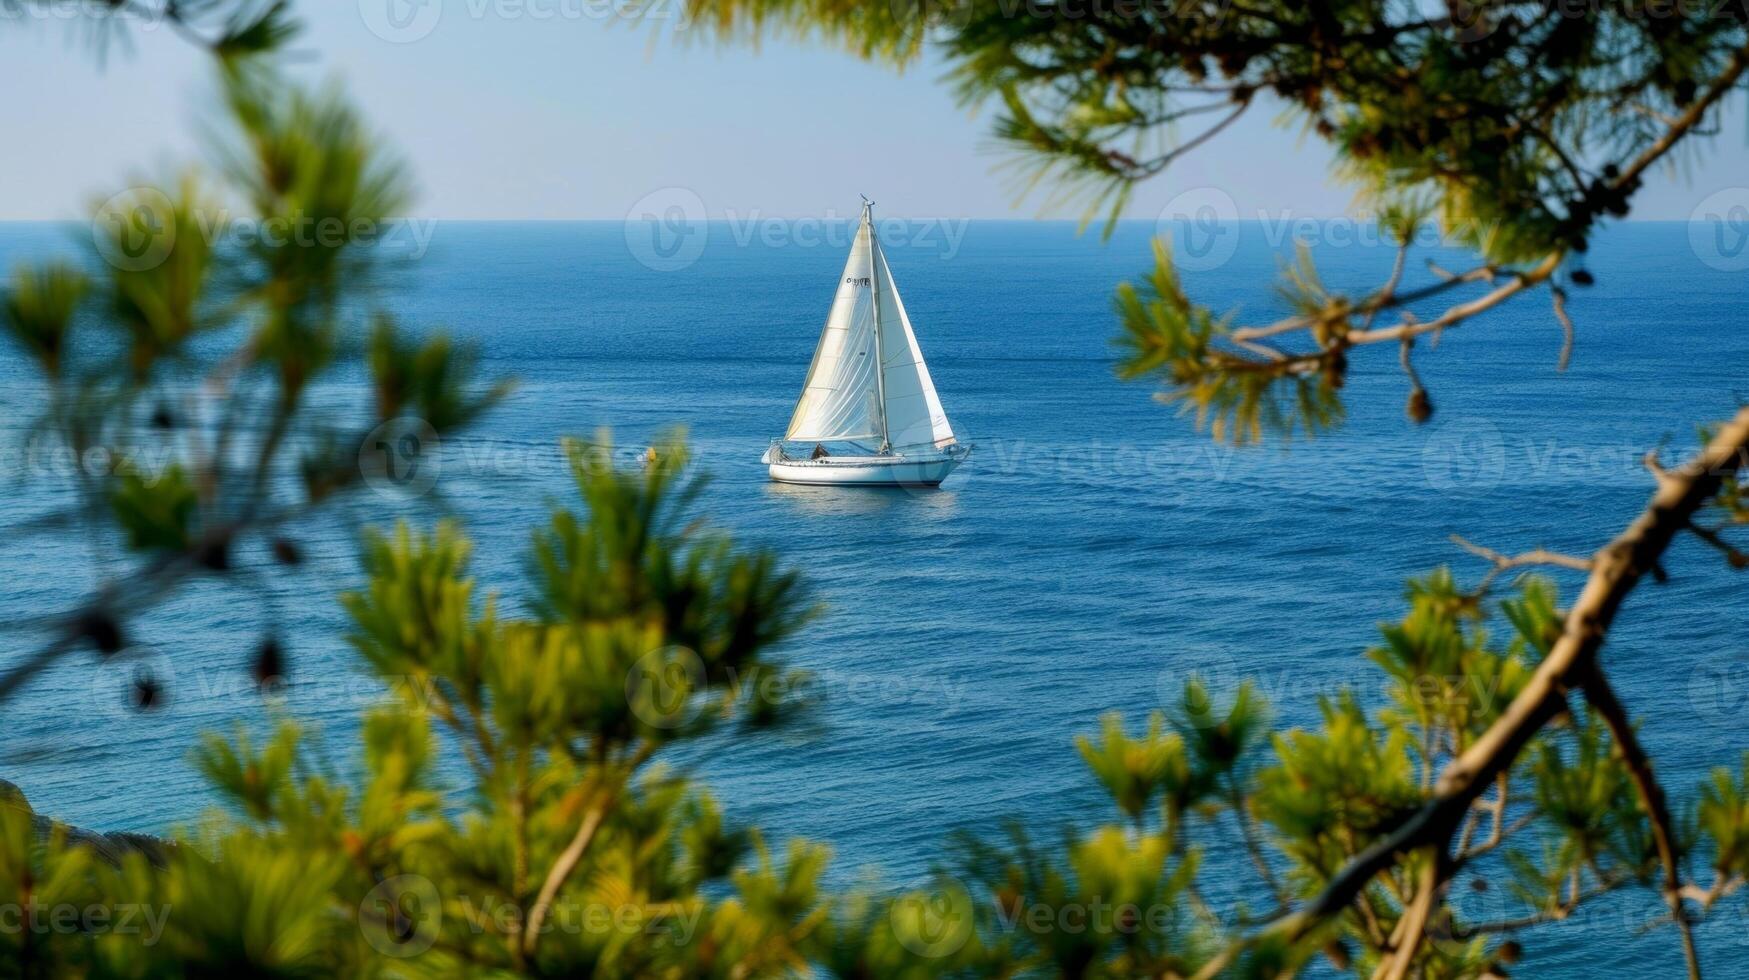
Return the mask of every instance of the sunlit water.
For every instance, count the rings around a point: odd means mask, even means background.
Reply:
[[[747,540],[774,546],[806,573],[828,613],[783,652],[815,675],[823,703],[806,728],[685,755],[739,819],[759,822],[773,840],[796,834],[832,843],[840,881],[873,867],[897,884],[921,875],[951,828],[993,833],[1010,816],[1042,831],[1109,816],[1071,744],[1109,710],[1140,718],[1196,668],[1220,680],[1255,675],[1287,726],[1315,719],[1317,697],[1351,685],[1376,702],[1383,682],[1363,656],[1381,621],[1399,614],[1404,579],[1448,561],[1474,577],[1482,570],[1447,540],[1454,532],[1495,548],[1594,549],[1634,516],[1650,490],[1638,457],[1652,445],[1691,446],[1694,423],[1725,415],[1749,389],[1744,279],[1701,262],[1684,225],[1630,225],[1613,231],[1589,256],[1599,284],[1571,298],[1580,338],[1570,371],[1555,372],[1561,334],[1544,294],[1521,299],[1417,352],[1438,413],[1425,429],[1407,422],[1395,349],[1357,352],[1346,392],[1350,421],[1319,442],[1237,451],[1215,446],[1142,384],[1114,378],[1112,287],[1147,266],[1149,225],[1122,225],[1108,243],[1062,224],[972,222],[959,242],[943,226],[887,236],[888,255],[948,412],[977,453],[939,492],[798,488],[769,484],[757,456],[786,423],[843,261],[843,249],[714,226],[697,260],[668,271],[617,224],[442,224],[391,303],[408,324],[446,324],[480,344],[485,371],[519,378],[516,396],[445,456],[437,489],[475,537],[480,581],[519,602],[528,533],[570,489],[554,441],[609,426],[628,447],[682,424],[713,479],[701,507]],[[74,657],[6,708],[4,777],[21,784],[39,809],[93,828],[162,830],[194,818],[210,803],[186,756],[200,731],[262,722],[268,711],[246,685],[248,653],[271,616],[289,641],[293,681],[283,709],[319,727],[329,759],[344,766],[353,717],[376,694],[344,644],[334,592],[358,580],[352,529],[332,520],[302,533],[310,561],[293,575],[242,555],[260,575],[248,589],[212,583],[188,591],[136,629],[169,702],[149,716],[127,711],[121,695],[134,668]],[[1687,799],[1704,770],[1747,749],[1744,580],[1696,542],[1682,541],[1669,558],[1670,584],[1637,592],[1612,635],[1606,659],[1677,797]],[[34,640],[30,624],[81,594],[83,550],[65,537],[8,535],[0,560],[1,661],[15,660]],[[1656,902],[1637,899],[1528,938],[1533,973],[1577,976],[1579,962],[1632,956],[1650,976],[1680,968],[1671,932],[1635,933]],[[1194,297],[1257,322],[1280,311],[1269,289],[1288,246],[1270,226],[1245,225],[1230,261],[1186,276]],[[1316,254],[1330,284],[1358,288],[1382,278],[1391,258],[1383,248],[1326,244]],[[16,350],[0,353],[0,413],[15,451],[37,397]],[[74,229],[0,225],[0,265],[74,246]],[[42,481],[6,487],[0,510],[9,525],[54,504]],[[349,517],[433,519],[433,496],[414,504],[366,494]],[[1736,915],[1702,930],[1706,954],[1733,963],[1745,952]],[[1480,915],[1515,912],[1499,887],[1460,899]]]

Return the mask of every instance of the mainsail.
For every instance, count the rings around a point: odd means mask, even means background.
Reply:
[[[941,449],[955,442],[955,436],[938,396],[907,314],[877,239],[874,243],[875,275],[878,285],[877,304],[879,333],[884,380],[884,404],[888,444],[897,449],[931,444]]]
[[[955,436],[939,400],[895,283],[873,230],[870,207],[866,205],[836,295],[785,438],[794,441],[835,441],[878,440],[883,451],[933,445],[939,448],[954,444]]]

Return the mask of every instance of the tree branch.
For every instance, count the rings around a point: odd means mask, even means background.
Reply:
[[[1429,801],[1400,825],[1356,856],[1299,910],[1234,943],[1204,966],[1197,977],[1214,977],[1246,947],[1268,934],[1296,941],[1348,906],[1373,878],[1412,851],[1426,846],[1444,846],[1468,809],[1500,772],[1506,772],[1532,737],[1566,705],[1566,692],[1595,671],[1595,658],[1623,601],[1657,563],[1677,533],[1686,528],[1691,518],[1718,490],[1724,476],[1738,470],[1749,447],[1749,406],[1727,421],[1695,458],[1666,474],[1643,512],[1594,558],[1587,584],[1568,613],[1560,636],[1522,689],[1497,721],[1446,766]]]
[[[1563,341],[1557,364],[1557,371],[1564,372],[1569,366],[1574,346],[1575,332],[1574,326],[1565,306],[1566,294],[1562,287],[1556,286],[1551,288],[1553,311],[1563,331]]]
[[[1687,109],[1672,121],[1668,130],[1620,173],[1611,185],[1618,189],[1629,187],[1638,181],[1642,174],[1666,154],[1685,135],[1699,124],[1714,105],[1734,88],[1749,67],[1749,46],[1735,51],[1725,69]]]
[[[1548,280],[1558,268],[1566,252],[1557,250],[1528,270],[1514,275],[1510,280],[1484,295],[1468,302],[1451,307],[1434,320],[1421,321],[1406,318],[1394,326],[1353,331],[1346,337],[1350,344],[1359,345],[1398,340],[1443,330],[1491,309],[1517,294]]]
[[[555,862],[545,879],[535,902],[530,909],[527,922],[521,937],[521,950],[524,955],[531,955],[537,943],[540,929],[550,909],[554,897],[580,861],[600,826],[613,799],[613,794],[604,788],[589,808],[571,841]]]
[[[1454,928],[1452,932],[1453,938],[1462,940],[1481,934],[1513,932],[1538,925],[1565,920],[1584,902],[1619,889],[1635,879],[1628,875],[1616,875],[1583,892],[1573,894],[1568,901],[1559,903],[1551,908],[1514,919],[1501,920]]]
[[[586,812],[571,841],[557,859],[544,880],[535,902],[531,908],[521,940],[521,949],[524,956],[532,954],[538,941],[541,927],[559,890],[577,867],[615,799],[618,790],[655,751],[657,743],[648,741],[643,743],[629,761],[624,764],[623,772],[603,785],[594,795],[594,801]]]
[[[1682,886],[1675,833],[1663,790],[1652,772],[1652,763],[1638,739],[1626,710],[1601,671],[1594,666],[1582,685],[1587,701],[1600,715],[1608,726],[1623,760],[1633,778],[1640,801],[1650,820],[1654,841],[1665,876],[1664,888],[1665,898],[1682,940],[1689,980],[1701,980],[1701,970],[1691,924],[1683,907]]]
[[[1540,548],[1514,555],[1507,555],[1470,542],[1462,537],[1454,534],[1449,539],[1465,550],[1491,562],[1493,567],[1480,584],[1479,588],[1484,590],[1499,573],[1516,568],[1540,566],[1551,566],[1580,571],[1590,571],[1594,565],[1594,559],[1569,555]]]
[[[1749,555],[1725,540],[1717,530],[1691,522],[1690,530],[1705,543],[1724,554],[1732,567],[1738,569],[1749,567]]]
[[[1419,879],[1414,899],[1406,910],[1400,929],[1402,935],[1399,946],[1392,955],[1382,960],[1373,975],[1374,980],[1403,980],[1407,977],[1415,955],[1426,933],[1426,929],[1446,877],[1446,855],[1444,843],[1436,843],[1427,856],[1427,863]]]

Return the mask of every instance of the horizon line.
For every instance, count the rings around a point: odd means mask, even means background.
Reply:
[[[414,214],[384,217],[384,221],[430,221],[452,223],[501,224],[623,224],[633,220],[629,216],[611,217],[452,217]],[[973,215],[890,215],[884,220],[921,221],[975,221],[993,223],[1056,225],[1083,225],[1090,230],[1106,225],[1104,220],[1084,221],[1078,218],[1023,218]],[[732,222],[737,221],[858,220],[852,215],[801,214],[797,215],[724,216],[704,218],[704,223]],[[1276,220],[1337,220],[1374,221],[1369,217],[1347,214],[1296,214],[1285,212],[1275,218],[1241,218],[1230,221],[1222,220],[1220,224],[1261,224]],[[0,225],[49,224],[84,224],[92,219],[83,217],[0,217]],[[1629,216],[1613,219],[1613,224],[1684,224],[1693,221],[1693,217],[1639,217]],[[1114,220],[1116,224],[1160,224],[1161,218],[1126,217]]]

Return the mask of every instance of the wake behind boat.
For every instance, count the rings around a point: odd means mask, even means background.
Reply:
[[[773,441],[763,458],[774,481],[803,484],[897,486],[937,486],[969,455],[971,447],[958,442],[939,399],[872,224],[872,204],[865,197],[861,220],[830,312],[785,437]]]

